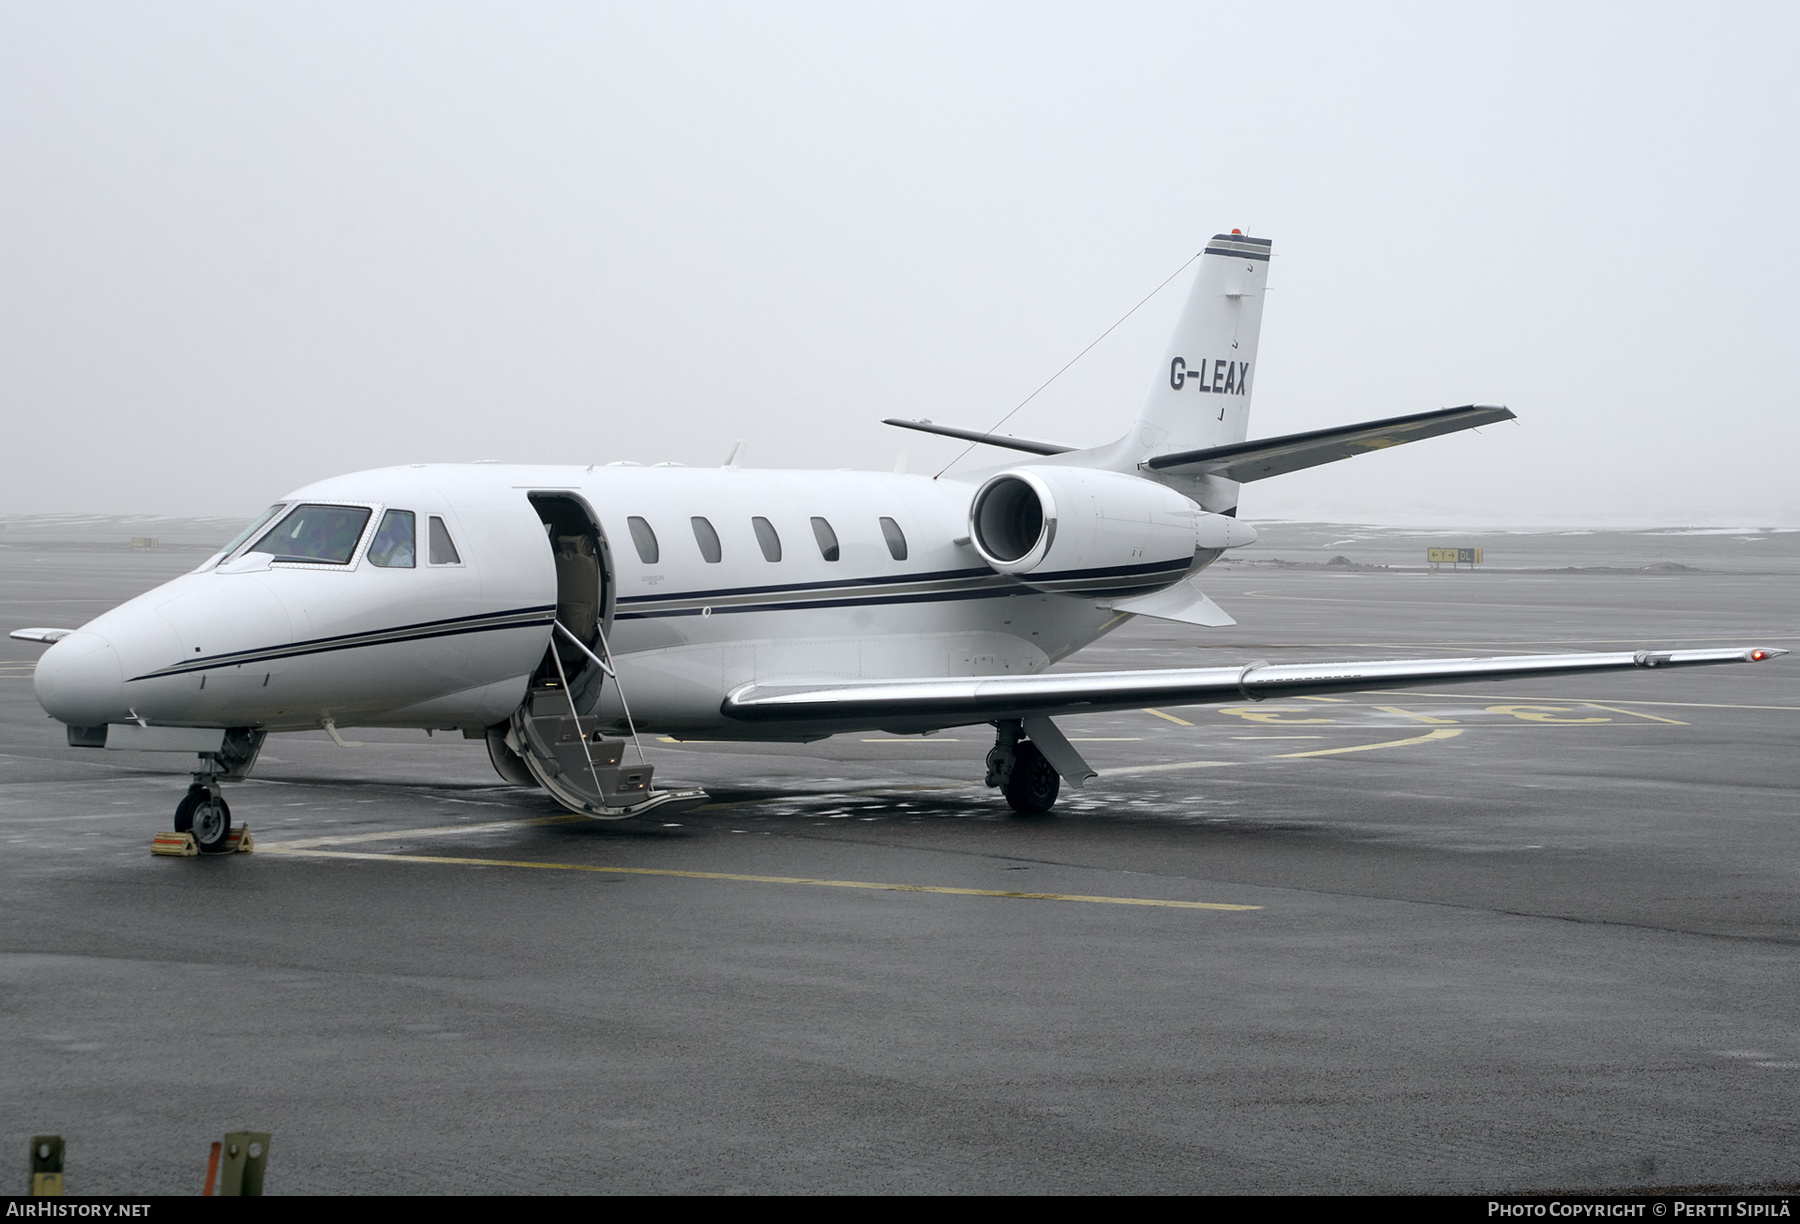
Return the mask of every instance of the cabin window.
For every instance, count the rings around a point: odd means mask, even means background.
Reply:
[[[766,560],[772,563],[780,561],[782,556],[781,542],[776,530],[767,518],[758,516],[751,519],[758,544]]]
[[[430,563],[434,565],[447,565],[461,564],[460,555],[442,518],[430,515],[428,527],[428,554]]]
[[[837,562],[840,558],[840,551],[838,539],[833,529],[826,519],[815,516],[810,519],[812,528],[822,556],[827,562]]]
[[[269,553],[277,561],[343,565],[348,563],[372,513],[370,509],[361,507],[303,504],[293,510],[254,547],[256,551]]]
[[[654,531],[643,517],[632,516],[627,519],[630,534],[641,561],[647,565],[655,565],[659,559],[659,547]]]
[[[389,509],[384,515],[366,556],[371,565],[387,568],[414,568],[416,549],[415,516],[413,512]]]
[[[908,554],[907,541],[896,519],[884,516],[879,519],[883,535],[889,551],[895,561],[906,561]]]
[[[692,528],[703,559],[710,564],[717,564],[722,560],[722,553],[720,540],[715,529],[705,517],[695,516],[691,518]]]

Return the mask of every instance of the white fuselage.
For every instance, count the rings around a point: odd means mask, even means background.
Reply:
[[[283,502],[368,506],[371,522],[347,565],[285,562],[242,549],[116,608],[51,647],[38,671],[39,699],[54,716],[77,727],[122,722],[293,730],[332,724],[477,729],[504,721],[519,707],[553,633],[558,569],[530,493],[570,494],[590,508],[607,554],[607,638],[620,678],[604,686],[595,714],[614,726],[621,722],[620,688],[639,727],[677,735],[784,739],[780,726],[735,724],[720,713],[724,696],[745,685],[1036,673],[1099,637],[1125,617],[1082,595],[1044,593],[990,567],[967,541],[972,484],[903,474],[617,466],[574,467],[481,465],[394,467],[333,478],[296,491]],[[432,564],[422,537],[416,566],[383,569],[365,555],[384,510],[441,518],[454,542],[456,561]],[[636,517],[655,532],[655,561],[645,560],[628,519]],[[754,525],[763,518],[779,539],[779,560],[769,560]],[[717,561],[707,559],[697,516],[717,532]],[[827,559],[814,519],[836,536],[836,558]]]

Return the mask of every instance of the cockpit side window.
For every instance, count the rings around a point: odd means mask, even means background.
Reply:
[[[373,511],[365,507],[304,504],[294,508],[277,525],[255,545],[255,551],[271,554],[276,561],[347,565]]]
[[[387,568],[415,568],[416,550],[415,515],[410,511],[390,509],[385,513],[367,554],[370,565]]]
[[[461,564],[460,555],[442,518],[430,515],[428,522],[428,555],[431,565]]]
[[[285,504],[279,503],[270,507],[225,545],[219,554],[223,557],[229,556],[242,544],[265,526],[279,513],[285,508]]]
[[[636,516],[630,516],[627,521],[631,537],[641,561],[647,565],[657,564],[659,558],[659,547],[655,533],[644,518]]]

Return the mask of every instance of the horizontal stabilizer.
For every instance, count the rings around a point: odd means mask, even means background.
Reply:
[[[828,733],[863,728],[926,728],[1141,708],[1216,704],[1378,688],[1413,687],[1477,680],[1544,678],[1634,669],[1756,662],[1788,653],[1777,648],[1728,648],[1331,663],[1251,664],[1238,667],[976,677],[964,676],[810,686],[748,685],[731,692],[721,707],[727,716],[748,723],[805,724]]]
[[[37,627],[13,630],[8,635],[11,639],[52,644],[75,631],[69,629]]]
[[[1512,419],[1516,415],[1504,406],[1470,405],[1357,424],[1151,457],[1143,465],[1153,470],[1188,475],[1211,475],[1242,483],[1259,480],[1414,441]]]
[[[1182,623],[1211,627],[1221,627],[1237,624],[1233,618],[1205,595],[1190,580],[1151,594],[1107,602],[1103,605],[1122,612]]]
[[[1066,453],[1079,449],[1072,446],[942,426],[926,420],[909,420],[887,417],[882,423],[892,426],[983,444],[1041,455],[1052,455]]]

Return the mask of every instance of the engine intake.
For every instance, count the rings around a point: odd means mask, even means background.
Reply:
[[[1040,590],[1100,597],[1123,597],[1161,590],[1180,581],[1228,548],[1255,539],[1254,532],[1234,519],[1207,513],[1176,491],[1136,476],[1103,470],[1038,466],[1006,470],[988,479],[977,491],[970,506],[969,540],[987,564]]]
[[[1007,474],[990,480],[976,496],[971,513],[971,538],[990,565],[1007,573],[1030,568],[1034,562],[1026,560],[1028,554],[1046,552],[1054,541],[1056,522],[1053,497],[1040,481],[1027,476]]]

